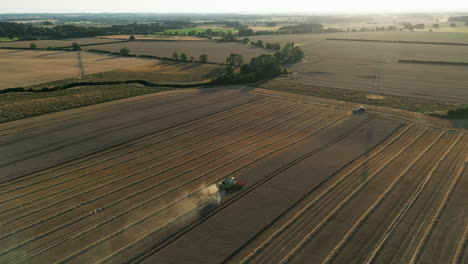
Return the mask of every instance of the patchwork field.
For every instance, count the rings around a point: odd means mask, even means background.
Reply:
[[[175,42],[161,42],[139,41],[135,41],[131,42],[98,45],[83,48],[88,49],[92,49],[109,51],[118,53],[121,48],[126,47],[130,50],[131,54],[142,55],[148,55],[172,58],[173,52],[184,53],[189,57],[192,56],[197,60],[200,55],[207,54],[209,62],[225,63],[227,57],[232,53],[242,54],[246,62],[249,61],[253,57],[269,52],[264,49],[256,48],[249,45],[238,43],[199,42],[189,42],[185,41]]]
[[[0,52],[0,89],[29,86],[63,79],[83,76],[83,74],[90,74],[124,68],[146,65],[155,61],[153,60],[138,58],[130,58],[97,54],[85,52],[57,51],[8,50],[3,49]]]
[[[1,124],[0,139],[2,158],[0,165],[0,263],[120,263],[124,262],[163,263],[298,263],[311,262],[339,263],[386,262],[435,263],[462,262],[465,258],[467,206],[466,196],[467,178],[466,161],[468,138],[466,132],[401,111],[391,112],[369,110],[368,114],[350,115],[350,104],[297,95],[239,86],[220,89],[187,89],[147,95]],[[244,190],[222,197],[214,185],[226,176],[235,176],[247,185]]]
[[[196,41],[209,41],[205,38],[200,38],[195,36],[177,35],[179,36],[171,35],[134,35],[135,39],[140,40],[176,40],[181,41],[179,40]],[[125,40],[129,39],[131,35],[112,35],[110,36],[101,36],[98,38],[103,39],[124,40]]]
[[[248,38],[255,40],[261,39],[267,42],[273,42],[284,43],[293,41],[298,44],[310,42],[316,40],[323,40],[329,38],[360,39],[378,40],[401,41],[411,41],[434,42],[443,42],[464,43],[468,44],[468,34],[460,32],[432,32],[416,31],[412,32],[408,31],[379,31],[375,32],[347,32],[333,33],[311,34],[272,35],[262,36],[253,36]]]

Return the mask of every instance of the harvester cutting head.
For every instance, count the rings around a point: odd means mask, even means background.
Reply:
[[[227,193],[234,192],[234,191],[242,189],[244,186],[244,184],[239,182],[233,177],[226,177],[225,180],[218,184],[217,185],[218,189]]]

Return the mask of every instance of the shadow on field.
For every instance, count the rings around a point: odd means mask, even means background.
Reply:
[[[35,58],[42,57],[50,56],[60,54],[72,52],[73,51],[63,51],[59,52],[52,53],[46,54],[44,54],[36,56],[34,56]]]
[[[0,54],[4,54],[17,53],[27,51],[25,50],[14,50],[14,51],[0,52]]]
[[[99,59],[93,60],[96,61],[103,61],[117,59],[121,58],[118,56],[111,56],[113,57]]]

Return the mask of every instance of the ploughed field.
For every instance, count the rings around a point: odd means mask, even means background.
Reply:
[[[0,49],[0,89],[22,87],[65,79],[82,77],[90,74],[114,70],[122,68],[134,67],[146,65],[154,62],[154,60],[105,55],[86,52],[60,51],[46,51],[18,50]]]
[[[418,124],[404,117],[392,118],[373,113],[353,115],[343,106],[302,96],[246,87],[234,87],[222,89],[189,89],[157,93],[0,124],[0,148],[2,156],[0,169],[0,263],[112,263],[133,262],[156,263],[245,263],[310,262],[361,263],[367,260],[373,263],[404,262],[461,263],[465,261],[467,203],[465,198],[467,187],[466,153],[468,137],[465,131]],[[214,185],[226,176],[234,176],[247,185],[243,190],[222,197]]]

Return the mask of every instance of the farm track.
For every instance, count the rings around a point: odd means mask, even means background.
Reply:
[[[149,262],[160,254],[184,254],[185,247],[170,251],[182,240],[186,240],[217,219],[221,219],[255,197],[261,197],[265,191],[276,191],[271,183],[283,183],[282,188],[298,188],[298,183],[287,182],[288,177],[298,177],[299,167],[312,171],[319,170],[320,162],[311,160],[329,157],[333,150],[353,148],[368,141],[375,131],[388,131],[370,145],[322,178],[305,180],[310,190],[302,190],[276,214],[267,214],[270,222],[251,223],[260,228],[233,245],[225,255],[221,254],[224,263],[385,263],[462,263],[466,262],[467,226],[466,196],[467,176],[466,163],[468,136],[463,130],[449,130],[414,122],[382,123],[379,115],[350,116],[342,104],[333,105],[299,96],[286,96],[262,91],[242,92],[229,91],[200,94],[193,92],[161,95],[107,104],[101,116],[97,107],[81,115],[77,109],[30,119],[11,126],[0,126],[0,139],[16,136],[21,144],[28,142],[28,137],[52,131],[57,127],[75,124],[77,129],[93,122],[106,122],[114,111],[139,111],[139,117],[101,132],[116,133],[116,128],[132,126],[141,128],[149,122],[157,122],[203,109],[197,116],[148,129],[139,136],[65,162],[0,183],[0,263],[96,263]],[[227,176],[234,176],[249,183],[244,190],[225,197],[223,203],[200,219],[194,208],[207,203],[203,200],[194,207],[193,200],[204,196],[207,189]],[[290,151],[300,153],[264,173],[261,168]],[[46,152],[58,146],[68,149],[71,141],[57,141],[49,143]],[[210,106],[215,103],[224,106],[218,109]],[[312,148],[298,150],[303,144]],[[13,143],[2,141],[2,147]],[[218,231],[212,230],[215,237]]]

